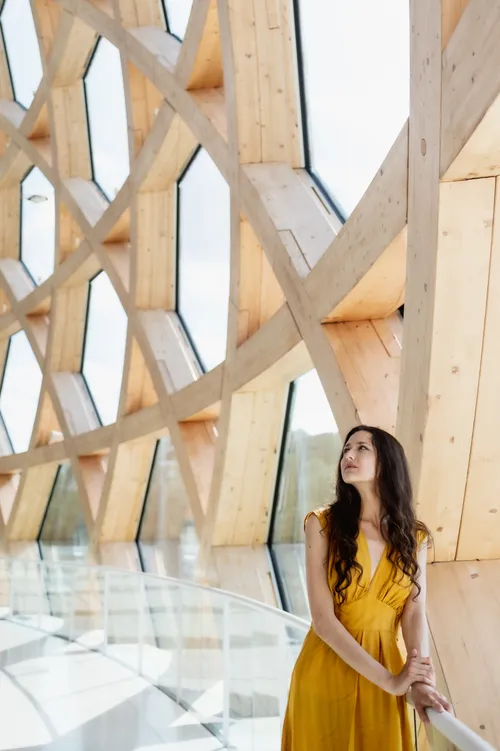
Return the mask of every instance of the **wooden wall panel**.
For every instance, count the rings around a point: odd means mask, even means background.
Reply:
[[[113,458],[113,471],[108,474],[107,480],[109,487],[106,492],[105,503],[101,503],[97,517],[94,532],[94,537],[97,542],[126,541],[134,541],[136,537],[152,463],[156,441],[154,435],[127,443],[121,443],[116,450],[116,454]],[[127,513],[122,513],[125,507]]]
[[[32,540],[37,539],[50,495],[56,476],[58,465],[42,465],[42,466],[30,468],[25,474],[20,482],[16,497],[6,525],[6,538],[10,541]]]
[[[488,289],[484,292],[485,318],[482,346],[481,367],[477,385],[478,390],[465,496],[462,513],[457,558],[467,560],[478,558],[500,558],[500,506],[499,499],[500,477],[500,463],[494,448],[496,441],[494,416],[500,414],[500,400],[497,375],[500,358],[500,338],[498,329],[500,321],[500,193],[497,177],[493,235],[489,274]]]
[[[500,571],[500,561],[460,562],[434,564],[428,568],[428,621],[442,669],[446,677],[447,691],[457,716],[475,732],[495,747],[500,746],[500,723],[498,713],[498,704],[500,697],[500,657],[496,647],[500,625],[500,601],[497,584]]]
[[[264,544],[267,538],[278,457],[278,448],[283,426],[288,388],[281,387],[275,391],[266,391],[237,393],[232,396],[230,419],[221,487],[215,514],[212,545],[245,545]]]
[[[400,363],[403,377],[397,430],[408,450],[416,480],[419,511],[433,528],[439,558],[497,555],[494,495],[499,482],[490,457],[491,433],[485,417],[494,400],[497,271],[494,203],[500,151],[497,122],[500,83],[498,7],[485,0],[412,1],[412,113],[361,201],[343,227],[304,169],[293,12],[289,0],[240,4],[232,0],[199,0],[194,5],[183,45],[163,31],[159,4],[125,0],[33,0],[45,62],[43,82],[28,113],[11,101],[4,54],[0,54],[0,129],[4,134],[0,167],[0,305],[0,340],[24,327],[45,375],[31,451],[17,457],[2,445],[0,476],[21,478],[9,524],[16,537],[28,512],[28,496],[22,489],[33,472],[71,460],[93,541],[133,537],[149,448],[159,435],[169,431],[199,536],[221,546],[265,541],[284,397],[290,381],[315,366],[342,432],[361,420],[395,428]],[[229,185],[231,198],[231,280],[227,358],[210,373],[202,374],[176,317],[176,181],[199,143],[209,153]],[[111,205],[92,182],[82,76],[99,35],[118,47],[122,58],[132,159],[130,177]],[[89,279],[102,268],[108,275],[129,318],[129,339],[117,424],[100,427],[79,372]],[[35,164],[54,185],[57,205],[56,271],[39,290],[31,286],[18,261],[19,184],[27,169]],[[134,483],[121,487],[129,461],[134,466]],[[457,468],[449,481],[438,457]],[[394,312],[405,301],[404,341],[401,322]],[[12,481],[7,479],[6,509],[12,501]]]

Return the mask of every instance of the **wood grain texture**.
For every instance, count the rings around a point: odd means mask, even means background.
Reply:
[[[28,112],[12,101],[4,49],[0,50],[0,346],[23,327],[45,377],[29,453],[13,456],[0,434],[0,474],[5,480],[5,533],[15,539],[28,512],[24,483],[31,473],[70,460],[93,541],[133,539],[152,444],[168,431],[199,536],[210,525],[209,545],[233,547],[265,542],[286,390],[293,379],[315,366],[342,432],[361,419],[394,430],[400,380],[398,434],[404,439],[416,478],[418,508],[435,533],[438,558],[473,556],[486,535],[485,555],[496,556],[494,494],[500,480],[492,468],[486,424],[487,405],[495,403],[493,364],[497,358],[495,194],[498,169],[497,118],[500,81],[496,35],[499,9],[483,0],[414,1],[411,115],[356,209],[343,227],[304,168],[293,13],[287,0],[260,0],[243,4],[228,0],[195,0],[183,44],[165,32],[159,4],[134,0],[31,0],[44,63],[44,77]],[[226,360],[207,374],[201,370],[176,313],[177,181],[199,143],[206,149],[231,188],[230,298]],[[122,61],[131,161],[130,177],[110,204],[93,184],[82,76],[96,41],[102,35],[119,49]],[[88,283],[101,268],[107,274],[129,319],[127,350],[116,425],[100,427],[80,374]],[[56,265],[52,277],[35,289],[19,260],[20,181],[33,164],[53,183],[56,197]],[[448,485],[433,457],[442,452],[458,468]],[[123,486],[128,464],[134,468],[134,482]],[[405,301],[404,327],[396,310]],[[452,306],[447,285],[455,283]],[[248,477],[256,478],[253,497]]]
[[[496,583],[499,573],[500,561],[475,561],[434,564],[428,568],[428,621],[443,672],[446,677],[447,691],[457,716],[480,736],[496,748],[500,742],[500,723],[497,710],[500,687],[499,680],[499,658],[495,647],[500,621],[500,600]],[[462,679],[467,674],[467,680]]]

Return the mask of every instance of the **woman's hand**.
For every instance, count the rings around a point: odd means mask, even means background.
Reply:
[[[435,688],[423,683],[414,683],[410,691],[411,698],[419,717],[425,724],[429,724],[429,720],[425,711],[426,708],[431,708],[440,713],[444,711],[452,712],[452,707],[446,698],[438,692]]]
[[[386,690],[393,695],[405,695],[413,683],[421,683],[433,687],[435,682],[434,677],[434,672],[430,658],[417,658],[417,649],[414,649],[409,656],[403,669],[398,675],[391,675]]]

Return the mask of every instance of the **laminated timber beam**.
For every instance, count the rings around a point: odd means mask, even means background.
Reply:
[[[496,210],[495,117],[500,86],[498,52],[492,42],[498,25],[498,4],[475,0],[444,0],[433,20],[440,27],[439,44],[432,42],[432,71],[443,65],[438,87],[429,91],[431,137],[419,133],[418,106],[426,81],[415,75],[411,116],[356,209],[342,227],[304,171],[293,20],[287,3],[241,5],[225,0],[195,1],[183,44],[163,31],[159,10],[132,0],[92,3],[87,0],[33,2],[43,53],[44,76],[28,113],[14,103],[4,75],[0,109],[0,128],[6,137],[0,169],[0,189],[5,220],[0,238],[0,288],[6,309],[0,317],[1,340],[25,327],[44,374],[41,404],[29,453],[0,457],[2,477],[23,477],[31,468],[71,461],[94,543],[133,538],[154,440],[169,431],[199,532],[206,546],[264,541],[287,385],[311,366],[316,366],[341,432],[361,420],[396,429],[408,448],[424,516],[436,531],[448,512],[451,520],[438,556],[471,555],[479,535],[466,520],[475,513],[479,473],[487,439],[480,425],[491,389],[487,359],[495,360],[495,254],[486,273],[487,245],[496,248],[493,223]],[[453,508],[425,501],[426,466],[416,430],[409,424],[420,403],[427,437],[429,389],[411,385],[412,352],[421,352],[421,333],[427,336],[430,323],[419,323],[419,291],[424,272],[405,251],[423,242],[410,217],[427,215],[414,185],[422,137],[433,168],[429,191],[440,199],[438,215],[429,224],[441,239],[433,259],[444,258],[448,246],[465,248],[472,233],[478,241],[477,270],[468,281],[489,292],[483,348],[478,356],[479,336],[474,333],[476,372],[481,373],[474,432],[468,488]],[[203,375],[177,318],[175,282],[175,184],[197,144],[204,146],[229,184],[231,192],[231,286],[226,361]],[[82,106],[82,75],[89,52],[100,35],[120,49],[130,130],[131,175],[110,205],[90,181],[89,152],[77,146],[86,131]],[[129,327],[119,415],[115,426],[100,427],[82,389],[79,370],[88,282],[100,268],[107,273],[128,316]],[[55,274],[38,288],[26,286],[15,244],[20,179],[30,165],[37,166],[56,188],[58,239]],[[242,501],[240,515],[220,528],[252,462],[235,462],[240,429],[258,468],[258,498],[251,515]],[[131,523],[118,518],[116,508],[123,489],[115,477],[127,463],[127,455],[134,464],[134,485],[121,509]],[[448,225],[455,209],[470,202],[477,212],[461,218],[452,240]],[[481,494],[481,530],[494,518],[492,498]],[[464,342],[482,313],[467,307],[463,322]],[[19,483],[10,516],[22,520],[25,495]],[[435,363],[425,351],[419,366],[430,373]],[[51,426],[60,429],[62,441],[49,445]],[[461,276],[469,277],[468,255],[464,249]],[[477,186],[462,185],[463,177],[478,176]],[[405,327],[396,310],[405,299]],[[472,410],[472,389],[460,408]],[[493,533],[487,555],[496,555]],[[397,419],[397,394],[401,379],[400,411]],[[426,55],[415,46],[414,62]]]

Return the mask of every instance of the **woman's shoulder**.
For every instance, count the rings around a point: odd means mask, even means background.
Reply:
[[[320,522],[322,529],[326,529],[327,525],[327,512],[330,506],[326,505],[327,506],[320,507],[311,511],[307,513],[304,519],[304,529],[307,522],[309,518],[313,515],[317,517]]]

